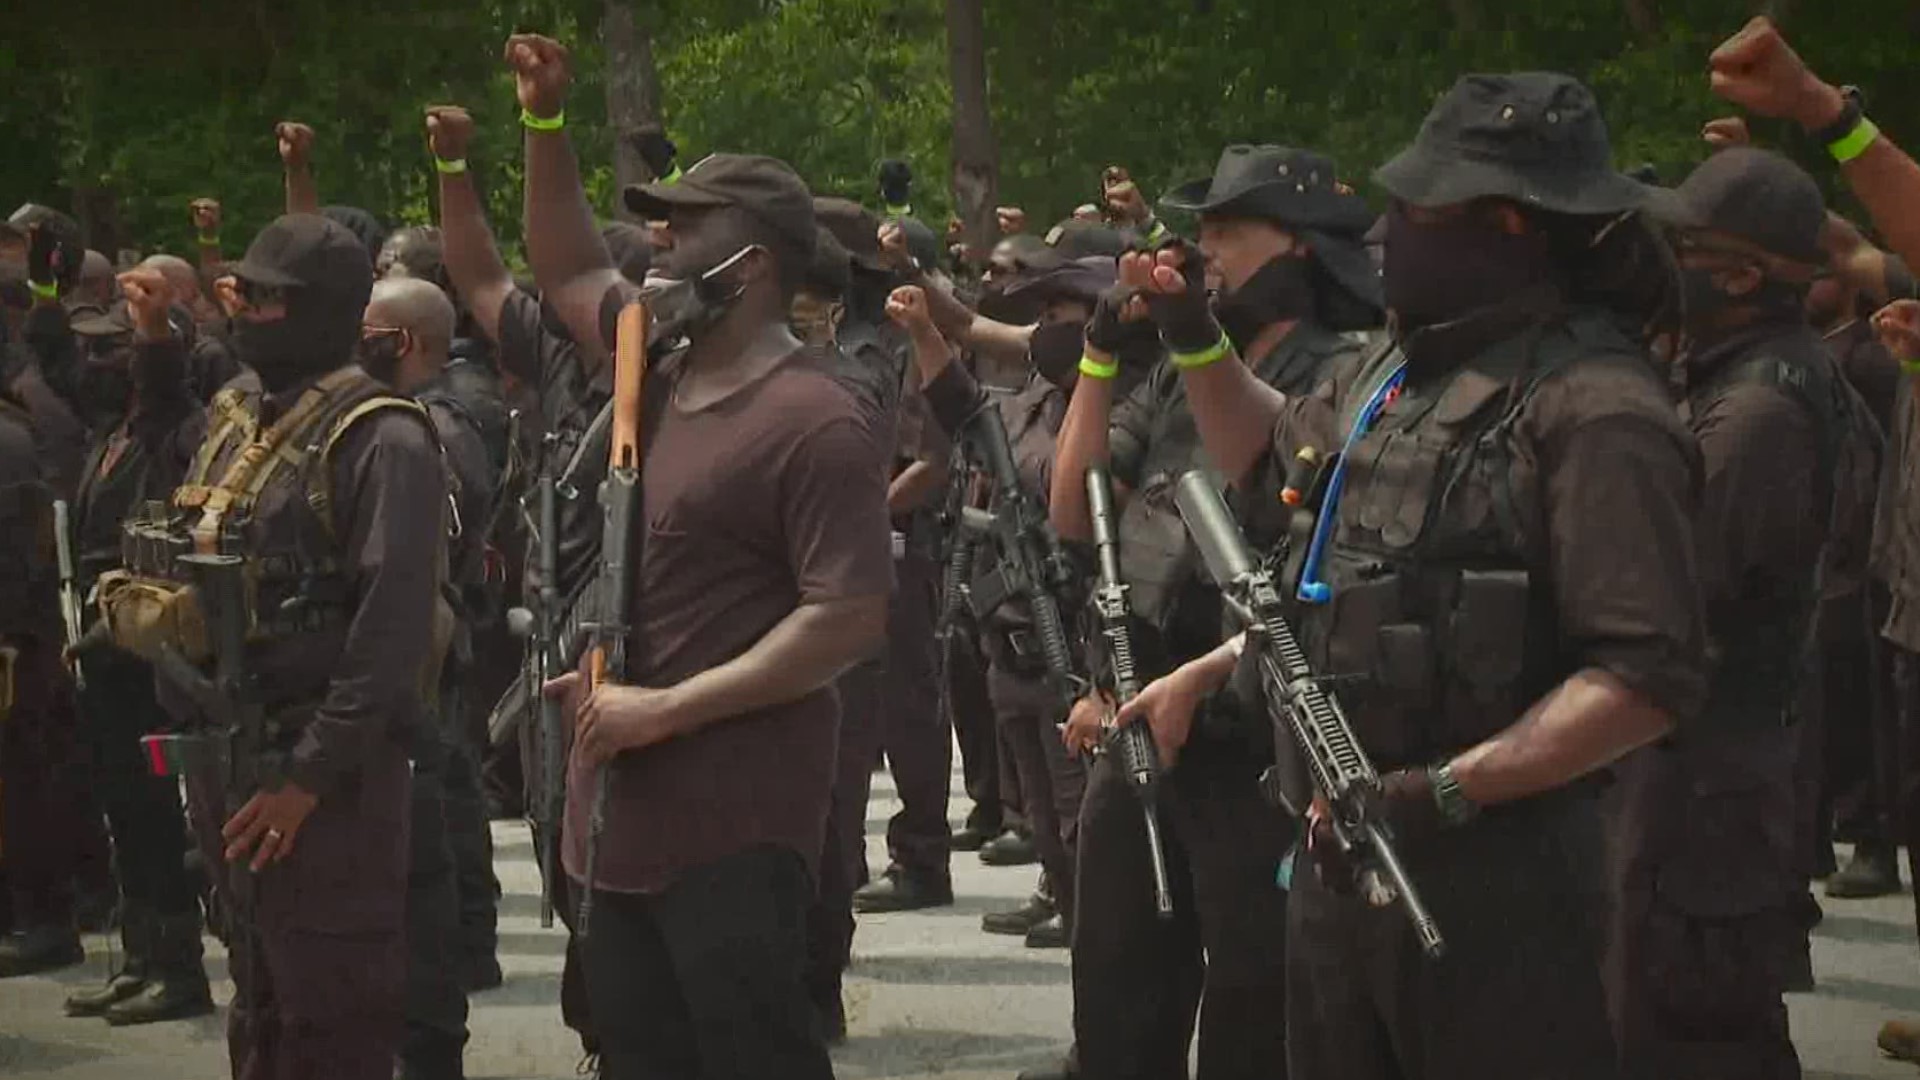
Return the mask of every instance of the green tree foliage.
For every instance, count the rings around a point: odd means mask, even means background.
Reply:
[[[596,32],[606,0],[162,0],[161,4],[103,1],[45,6],[0,37],[0,203],[40,200],[75,207],[96,234],[148,249],[188,248],[187,200],[213,194],[227,205],[227,246],[235,250],[282,205],[272,123],[297,118],[317,128],[316,169],[323,202],[366,206],[393,224],[431,220],[433,183],[420,116],[426,104],[466,104],[482,124],[472,162],[505,241],[518,239],[520,140],[510,82],[498,60],[506,34],[520,28],[550,33],[573,46],[577,69],[568,122],[597,207],[614,206]],[[1706,92],[1705,54],[1759,5],[1743,0],[1370,0],[1364,3],[1279,3],[1272,0],[985,0],[993,113],[1002,157],[1001,197],[1042,226],[1095,198],[1102,166],[1126,163],[1150,194],[1207,172],[1225,143],[1275,140],[1329,151],[1354,183],[1411,138],[1433,99],[1464,71],[1539,68],[1573,71],[1593,85],[1610,120],[1621,165],[1649,162],[1673,180],[1704,154],[1697,128],[1722,110]],[[897,155],[914,163],[921,216],[938,222],[947,211],[949,103],[942,0],[626,0],[649,6],[668,128],[689,160],[716,150],[767,152],[792,162],[817,189],[872,201],[876,162]],[[1796,44],[1821,72],[1862,85],[1880,124],[1897,138],[1920,139],[1920,73],[1910,61],[1920,10],[1904,0],[1854,0],[1843,19],[1821,18],[1817,5],[1773,1]],[[1762,124],[1759,137],[1803,153],[1792,133]]]

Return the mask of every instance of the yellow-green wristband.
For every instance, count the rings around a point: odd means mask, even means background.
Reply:
[[[1117,377],[1119,370],[1118,361],[1106,362],[1099,361],[1090,354],[1084,354],[1079,363],[1078,370],[1084,376],[1095,379],[1110,381]]]
[[[1170,360],[1180,370],[1193,370],[1213,364],[1225,358],[1231,351],[1230,341],[1223,331],[1218,343],[1193,353],[1170,352]]]
[[[543,118],[536,116],[523,107],[520,117],[521,125],[530,130],[545,132],[552,132],[561,130],[565,124],[565,114],[563,110],[548,118]]]
[[[661,177],[659,182],[664,185],[672,185],[678,183],[684,174],[682,169],[676,164],[672,168],[665,176]]]
[[[198,245],[205,247],[215,247],[219,246],[220,240],[218,233],[202,233],[197,236]]]
[[[1871,146],[1879,136],[1880,132],[1876,125],[1869,119],[1862,117],[1850,133],[1844,137],[1829,144],[1826,149],[1838,163],[1845,164],[1857,158]]]
[[[467,161],[463,158],[449,161],[435,157],[434,162],[437,172],[444,175],[454,175],[463,174],[468,171]]]
[[[42,300],[52,300],[58,298],[58,283],[42,283],[29,280],[29,292],[34,298]]]

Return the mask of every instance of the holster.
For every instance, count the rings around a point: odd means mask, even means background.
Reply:
[[[210,658],[211,652],[203,614],[192,586],[181,582],[140,575],[128,570],[112,570],[100,576],[97,587],[98,603],[102,621],[116,646],[151,662],[158,660],[161,646],[170,646],[188,661],[197,664]]]

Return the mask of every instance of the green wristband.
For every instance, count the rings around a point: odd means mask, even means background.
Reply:
[[[1103,363],[1089,354],[1084,354],[1079,363],[1078,370],[1083,375],[1090,378],[1110,381],[1117,377],[1119,370],[1119,365],[1117,361]]]
[[[34,298],[41,300],[53,300],[58,298],[58,283],[42,283],[29,281],[29,291]]]
[[[468,167],[466,159],[445,160],[435,157],[434,162],[436,171],[444,175],[457,175],[467,173]]]
[[[203,233],[197,235],[197,240],[200,246],[208,246],[215,247],[219,246],[220,239],[217,233],[209,234]]]
[[[1845,164],[1857,158],[1867,150],[1879,137],[1880,132],[1876,125],[1869,119],[1862,117],[1850,133],[1840,139],[1828,144],[1827,149],[1830,154],[1838,163]]]
[[[666,175],[660,178],[659,182],[664,185],[670,185],[677,184],[684,175],[683,171],[676,163]]]
[[[565,115],[564,110],[557,112],[552,118],[543,118],[536,116],[523,107],[520,118],[522,125],[529,130],[545,132],[553,132],[561,130],[565,123]]]
[[[1173,364],[1181,370],[1194,370],[1216,363],[1230,354],[1232,350],[1229,338],[1223,333],[1217,343],[1200,351],[1185,353],[1172,351],[1169,356]]]

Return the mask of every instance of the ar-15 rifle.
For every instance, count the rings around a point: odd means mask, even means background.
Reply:
[[[1337,701],[1310,669],[1305,654],[1283,616],[1281,593],[1268,571],[1255,563],[1240,531],[1218,491],[1203,473],[1193,471],[1180,478],[1176,490],[1177,507],[1213,578],[1246,627],[1246,648],[1256,650],[1267,708],[1280,711],[1317,794],[1327,808],[1326,822],[1345,861],[1358,869],[1361,891],[1374,906],[1383,907],[1399,899],[1426,954],[1436,958],[1444,952],[1443,936],[1404,869],[1388,829],[1378,816],[1379,778]],[[1304,818],[1305,807],[1289,807]]]
[[[1111,480],[1106,470],[1097,466],[1087,469],[1086,480],[1099,573],[1091,601],[1109,660],[1116,708],[1136,698],[1142,687],[1133,659],[1129,589],[1121,576]],[[1153,875],[1157,915],[1170,919],[1173,906],[1157,812],[1157,789],[1160,767],[1157,747],[1144,720],[1116,730],[1109,745],[1117,750],[1121,769],[1142,806]]]
[[[188,696],[207,722],[192,732],[142,736],[152,773],[162,776],[219,776],[228,801],[236,806],[259,791],[276,788],[284,777],[245,658],[249,619],[242,557],[193,553],[177,557],[190,576],[199,600],[215,665],[211,680],[171,646],[163,646],[156,661],[156,671]],[[227,941],[247,966],[249,988],[259,989],[258,944],[244,939],[245,931],[254,924],[256,884],[251,869],[237,865],[222,877],[228,912]]]
[[[55,534],[60,606],[67,650],[74,650],[81,642],[83,626],[81,600],[78,589],[69,504],[63,500],[54,500],[52,504]],[[85,679],[81,663],[77,656],[71,661],[76,685],[84,689]]]
[[[1072,587],[1076,575],[1050,523],[1046,510],[1021,481],[1000,410],[990,402],[976,412],[963,429],[966,439],[985,464],[993,486],[991,509],[987,514],[963,511],[964,528],[989,535],[994,543],[995,567],[974,580],[969,597],[976,616],[986,618],[1010,599],[1026,601],[1052,686],[1067,700],[1077,697],[1085,681],[1076,676],[1062,618],[1059,597]]]
[[[608,473],[599,491],[604,523],[599,588],[599,619],[591,628],[592,644],[589,648],[587,694],[606,681],[620,682],[627,677],[627,637],[630,627],[634,544],[632,538],[640,501],[641,425],[650,313],[643,303],[634,300],[620,311],[615,342],[614,396]],[[610,762],[596,768],[582,893],[575,930],[581,942],[589,939],[598,854],[603,835],[612,774]]]
[[[564,669],[558,638],[561,617],[558,567],[557,478],[553,471],[557,436],[550,433],[544,438],[541,468],[535,482],[535,509],[533,535],[538,586],[536,612],[517,607],[508,612],[508,625],[515,636],[528,641],[528,662],[522,678],[525,696],[537,703],[539,726],[537,733],[538,760],[533,763],[534,789],[529,810],[539,835],[542,885],[539,919],[541,928],[552,927],[561,874],[560,831],[565,809],[565,719],[560,701],[541,692],[544,685]]]

